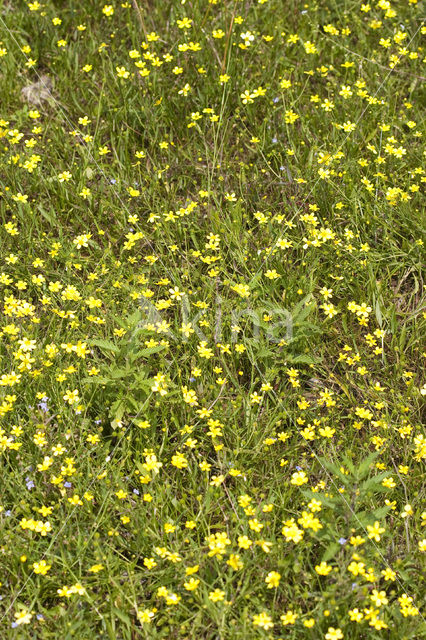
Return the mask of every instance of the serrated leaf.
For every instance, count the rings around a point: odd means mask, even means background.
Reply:
[[[136,353],[136,359],[140,357],[145,357],[163,350],[165,349],[165,345],[158,345],[156,346],[147,348],[140,351]]]
[[[126,324],[128,328],[134,328],[142,318],[142,314],[141,314],[140,310],[136,310],[135,312],[126,318]]]
[[[344,484],[348,484],[347,483],[352,480],[346,475],[341,472],[339,467],[333,463],[332,463],[328,460],[323,457],[319,459],[320,463],[329,471],[336,475]]]
[[[115,368],[110,371],[110,374],[111,380],[116,380],[122,378],[123,378],[129,375],[129,370],[121,368]]]
[[[87,377],[83,379],[82,378],[82,383],[99,385],[102,384],[104,385],[109,383],[111,379],[104,377],[94,376],[92,377]]]
[[[387,506],[382,506],[372,512],[373,515],[375,520],[380,520],[384,518],[388,513],[391,507]]]
[[[302,490],[302,493],[305,498],[309,500],[314,499],[320,501],[323,505],[331,507],[335,507],[335,502],[332,498],[327,498],[322,494],[317,493],[310,490]]]
[[[108,340],[98,339],[94,339],[89,341],[90,346],[96,346],[102,349],[116,353],[119,353],[120,350],[117,345],[112,342]]]
[[[356,476],[358,480],[358,481],[363,479],[370,469],[372,462],[378,457],[379,453],[375,451],[370,454],[358,468],[356,472]]]
[[[366,480],[359,486],[359,490],[361,495],[368,491],[369,489],[382,482],[382,481],[385,477],[389,476],[389,472],[383,472],[381,473],[376,475]]]
[[[146,378],[142,372],[140,375],[135,377],[135,383],[134,387],[139,388],[143,388],[150,389],[151,387],[154,383],[154,379],[152,378]]]
[[[372,511],[368,509],[360,512],[354,513],[353,512],[352,519],[358,521],[364,526],[368,524],[372,524],[376,520],[380,520],[384,518],[388,512],[390,507],[384,506]]]

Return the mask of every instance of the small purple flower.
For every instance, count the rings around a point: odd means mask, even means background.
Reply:
[[[133,493],[137,495],[141,495],[140,494],[139,490],[135,488],[134,490],[133,488]]]
[[[278,103],[279,101],[279,97],[274,97],[273,99],[273,103]]]
[[[116,179],[112,178],[111,180],[110,178],[110,183],[112,184],[116,184],[117,180],[116,182]]]
[[[94,421],[96,425],[97,425],[101,424],[102,420],[100,419]]]
[[[296,466],[296,470],[298,471],[302,470],[302,467],[300,466]]]
[[[279,140],[275,137],[273,138],[272,139],[272,143],[277,143],[278,141]]]
[[[342,537],[340,538],[339,538],[338,542],[341,546],[342,545],[346,544],[347,541],[348,540]]]
[[[37,620],[44,620],[44,616],[41,614],[37,614],[36,616]]]
[[[10,510],[6,510],[4,515],[7,517],[10,517],[12,515],[12,511]]]
[[[12,628],[16,628],[18,625],[18,623],[16,622],[12,622],[11,625]]]
[[[73,487],[72,486],[72,485],[69,481],[65,481],[67,482],[64,482],[64,487],[69,488]]]
[[[47,402],[43,399],[43,401],[42,401],[37,405],[40,410],[46,413],[48,410]]]
[[[28,477],[25,479],[26,485],[28,490],[30,490],[35,487],[35,485],[33,481]]]
[[[191,382],[193,382],[197,379],[194,377],[190,377],[189,380]]]

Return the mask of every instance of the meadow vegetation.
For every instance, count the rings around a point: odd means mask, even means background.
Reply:
[[[422,377],[426,315],[424,300],[424,118],[426,62],[424,13],[418,0],[356,2],[352,0],[227,0],[39,1],[0,1],[0,245],[1,249],[0,388],[0,638],[21,640],[90,639],[315,640],[418,640],[426,637],[424,568],[426,512],[423,505],[426,439],[422,424],[426,386]]]

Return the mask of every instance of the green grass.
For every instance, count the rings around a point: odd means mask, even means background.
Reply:
[[[0,2],[0,234],[2,295],[0,397],[0,635],[6,639],[177,639],[246,640],[250,638],[352,640],[363,638],[393,640],[426,638],[424,566],[426,512],[422,510],[425,459],[423,362],[425,357],[424,240],[424,34],[420,2],[300,2],[226,0],[123,2],[11,2]]]

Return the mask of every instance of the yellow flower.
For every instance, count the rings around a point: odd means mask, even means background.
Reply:
[[[180,469],[182,469],[187,468],[188,464],[188,460],[186,458],[182,453],[178,451],[175,455],[172,456],[171,463],[174,466]]]
[[[298,616],[299,615],[290,610],[289,609],[286,613],[281,615],[280,618],[281,621],[284,626],[291,625],[295,623]]]
[[[22,609],[21,611],[14,613],[15,621],[15,626],[19,626],[23,624],[28,624],[30,623],[33,616],[33,614],[26,609]]]
[[[279,278],[280,276],[275,269],[270,269],[265,272],[265,277],[266,277],[271,280]]]
[[[95,564],[90,567],[88,571],[92,573],[97,573],[103,570],[104,568],[105,567],[101,564]]]
[[[47,564],[45,560],[41,560],[40,562],[36,562],[32,564],[34,572],[34,573],[42,575],[46,575],[49,570],[50,570],[51,566]]]
[[[200,579],[190,578],[190,580],[184,583],[184,588],[189,591],[192,591],[196,589],[200,583]]]
[[[381,527],[379,522],[375,520],[374,525],[367,525],[368,537],[368,538],[373,539],[377,542],[379,542],[381,534],[385,532],[385,528]]]
[[[227,564],[235,571],[242,569],[244,565],[242,561],[240,560],[240,556],[237,554],[230,554]]]
[[[245,535],[243,536],[238,536],[238,545],[240,548],[247,549],[253,544],[251,540],[246,536]]]
[[[267,574],[265,580],[268,589],[279,587],[278,586],[282,575],[275,571],[272,571]]]
[[[260,612],[262,613],[256,614],[253,617],[252,622],[254,626],[258,626],[263,629],[268,630],[273,628],[274,624],[270,615],[265,612]]]
[[[209,599],[214,602],[223,601],[225,596],[225,592],[224,591],[217,588],[213,591],[209,592]]]
[[[325,576],[329,574],[332,570],[332,566],[327,564],[327,562],[322,561],[320,564],[315,566],[315,570],[319,575],[323,575]]]
[[[300,116],[292,110],[291,109],[285,111],[284,118],[285,123],[292,124],[297,120]]]
[[[68,171],[64,171],[58,175],[58,178],[59,182],[67,182],[72,178],[72,174]]]
[[[243,298],[248,298],[250,295],[250,290],[248,285],[242,284],[237,284],[231,287],[231,289],[237,293]]]
[[[129,77],[130,73],[124,66],[119,67],[118,65],[116,68],[117,75],[119,78],[123,78],[126,79]]]
[[[138,610],[137,613],[137,617],[139,621],[141,624],[150,623],[155,614],[156,609],[144,609],[142,610]]]
[[[293,473],[291,478],[290,483],[297,486],[300,486],[308,482],[308,478],[305,472],[303,471],[298,471]]]

